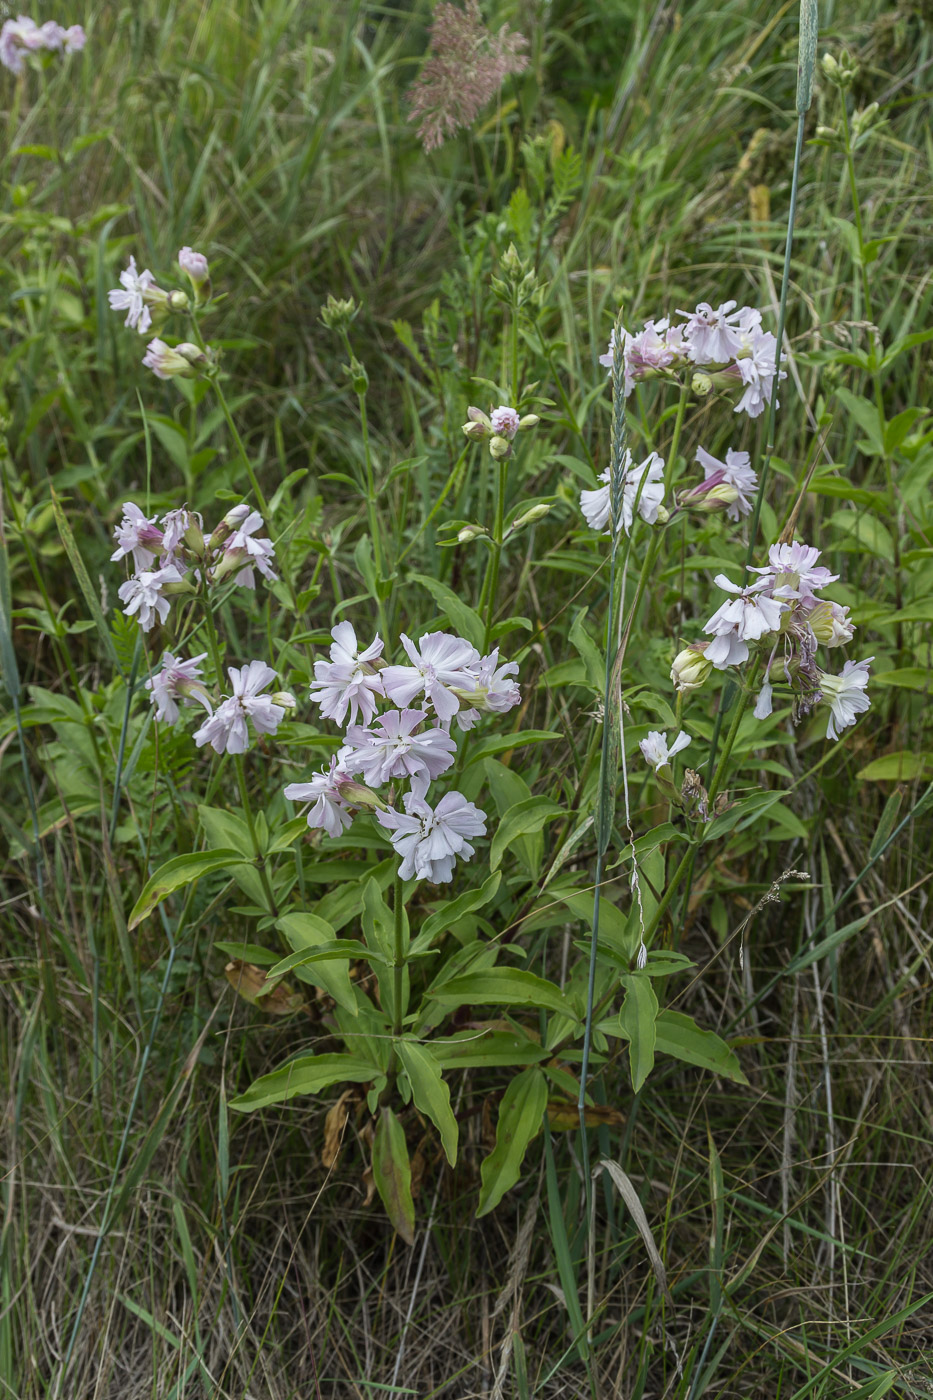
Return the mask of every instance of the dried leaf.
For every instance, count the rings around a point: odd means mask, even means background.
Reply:
[[[290,1016],[301,1010],[305,1003],[302,995],[289,983],[268,978],[264,970],[257,966],[240,960],[233,960],[225,966],[225,974],[230,985],[245,1001],[272,1016]]]
[[[548,1101],[547,1108],[549,1126],[554,1131],[572,1131],[579,1127],[580,1119],[577,1105],[562,1100]],[[591,1127],[603,1125],[614,1127],[623,1126],[625,1119],[622,1113],[608,1105],[586,1105],[584,1112],[586,1126]]]
[[[344,1091],[328,1111],[325,1120],[324,1134],[325,1138],[322,1154],[322,1164],[329,1170],[335,1164],[340,1151],[346,1126],[356,1094],[353,1088]]]

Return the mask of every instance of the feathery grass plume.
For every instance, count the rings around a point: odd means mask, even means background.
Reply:
[[[528,46],[528,40],[505,25],[493,36],[483,21],[478,0],[465,0],[464,8],[447,0],[440,0],[436,7],[431,31],[430,54],[412,90],[412,103],[409,120],[419,122],[418,133],[426,151],[436,148],[459,129],[469,127],[509,74],[520,74],[528,65],[528,57],[519,51]]]

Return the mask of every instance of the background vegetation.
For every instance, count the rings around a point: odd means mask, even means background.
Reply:
[[[486,518],[493,486],[488,457],[472,448],[439,516],[427,518],[462,454],[464,410],[508,378],[502,312],[490,284],[511,241],[543,283],[539,334],[521,345],[525,377],[549,401],[512,491],[555,505],[505,559],[499,613],[525,613],[522,723],[566,738],[516,765],[528,786],[569,806],[585,780],[597,687],[588,686],[586,640],[570,626],[585,603],[595,637],[607,587],[599,546],[580,528],[577,493],[607,461],[610,401],[598,360],[620,303],[630,324],[705,300],[777,305],[793,148],[798,9],[746,0],[649,6],[638,0],[522,0],[485,9],[529,37],[529,65],[470,131],[426,157],[407,118],[406,95],[427,47],[427,5],[81,2],[61,21],[86,24],[85,53],[20,85],[0,72],[4,133],[0,229],[4,560],[15,610],[3,657],[2,1070],[6,1093],[0,1239],[0,1384],[16,1398],[557,1395],[831,1397],[933,1394],[930,1006],[930,733],[933,434],[928,429],[931,269],[930,8],[922,4],[821,6],[820,48],[857,60],[845,131],[838,91],[820,79],[807,129],[789,304],[791,350],[762,535],[775,539],[812,466],[799,532],[824,550],[874,661],[873,709],[838,747],[779,727],[740,734],[743,782],[788,794],[697,869],[689,902],[664,933],[703,969],[675,1002],[730,1039],[750,1083],[744,1087],[670,1061],[634,1096],[624,1064],[605,1076],[600,1152],[624,1164],[667,1271],[664,1297],[632,1213],[606,1183],[588,1230],[576,1134],[556,1131],[533,1144],[521,1183],[491,1215],[474,1220],[479,1158],[493,1126],[489,1100],[466,1083],[459,1167],[445,1169],[429,1134],[416,1148],[419,1236],[405,1247],[368,1194],[357,1150],[324,1165],[326,1095],[243,1118],[227,1116],[226,1100],[295,1047],[295,1023],[258,1012],[228,987],[214,941],[244,939],[235,892],[205,887],[180,931],[153,918],[131,935],[125,919],[151,866],[191,844],[188,790],[199,759],[185,735],[143,739],[115,803],[113,767],[135,637],[116,608],[110,534],[127,492],[210,511],[243,476],[220,414],[197,417],[174,385],[156,384],[105,299],[128,255],[158,272],[188,243],[206,252],[225,300],[209,328],[263,490],[288,514],[309,634],[326,634],[336,605],[363,594],[364,503],[336,475],[361,466],[366,450],[341,344],[318,320],[328,293],[360,302],[350,340],[369,377],[369,426],[384,536],[423,573],[473,596],[482,556],[444,547],[443,520]],[[653,583],[623,685],[663,691],[678,630],[702,611],[721,536],[718,523],[689,528],[679,561]],[[304,694],[308,643],[284,640],[273,595],[241,644],[264,645]],[[430,605],[402,571],[392,605],[398,626],[431,620]],[[301,759],[270,752],[269,772],[253,772],[257,800],[271,801]],[[556,966],[586,934],[586,919],[549,929],[546,956]],[[108,655],[74,574],[76,548],[112,634]],[[873,325],[890,360],[872,361]],[[633,742],[654,717],[636,713]],[[789,871],[778,899],[759,901]]]

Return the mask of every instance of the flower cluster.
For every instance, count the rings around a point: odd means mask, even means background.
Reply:
[[[848,643],[855,633],[848,608],[816,596],[839,577],[818,563],[819,549],[797,542],[771,546],[768,565],[750,568],[755,580],[741,587],[722,574],[716,576],[715,584],[732,596],[719,607],[703,628],[711,640],[692,644],[676,657],[670,674],[677,690],[690,691],[703,684],[712,669],[724,670],[747,662],[750,642],[764,657],[764,678],[754,712],[760,720],[772,714],[774,684],[784,680],[794,695],[793,717],[796,724],[822,702],[830,708],[826,735],[833,740],[871,705],[866,692],[869,661],[847,662],[839,676],[828,673],[815,663],[818,644],[831,649]]]
[[[637,381],[652,377],[673,378],[686,371],[692,372],[695,391],[708,393],[713,387],[741,392],[734,411],[756,419],[771,400],[776,379],[787,377],[783,370],[776,374],[777,341],[772,333],[762,329],[762,312],[748,306],[737,309],[735,301],[727,301],[714,310],[707,302],[699,304],[694,313],[676,312],[686,320],[673,326],[667,318],[647,321],[637,335],[622,329],[625,397],[631,393]],[[611,372],[616,340],[613,330],[608,350],[599,360]]]
[[[536,426],[541,419],[535,414],[520,415],[516,409],[507,405],[501,405],[487,414],[472,405],[467,410],[468,422],[463,425],[463,432],[470,439],[476,441],[488,440],[490,453],[495,459],[500,460],[511,455],[513,441],[519,431],[524,431]]]
[[[484,713],[508,711],[520,702],[516,663],[500,663],[498,647],[484,657],[468,641],[443,632],[423,634],[417,645],[403,633],[400,638],[409,664],[388,665],[382,656],[384,642],[378,637],[361,649],[351,622],[345,621],[333,628],[329,660],[316,660],[309,695],[325,717],[347,725],[344,744],[328,766],[305,782],[290,784],[284,794],[292,800],[310,803],[307,824],[336,837],[351,824],[351,807],[372,810],[401,858],[400,876],[444,883],[452,879],[456,857],[467,859],[474,853],[468,838],[485,835],[485,814],[457,791],[448,792],[432,807],[427,800],[428,787],[455,763],[456,743],[450,732],[453,720],[461,730],[470,729]],[[392,805],[386,803],[375,790],[391,783]],[[383,701],[395,707],[378,713]]]
[[[125,326],[145,335],[154,327],[160,329],[172,312],[187,313],[192,305],[187,294],[179,290],[167,290],[159,286],[149,268],[139,271],[134,257],[130,256],[128,267],[120,275],[120,287],[107,292],[111,310],[126,311]],[[156,336],[149,343],[142,363],[161,379],[177,377],[196,378],[213,371],[214,361],[210,352],[191,342],[184,341],[172,347]],[[193,287],[195,303],[199,305],[210,297],[211,287],[208,262],[204,255],[186,246],[178,252],[178,263]]]
[[[40,26],[28,16],[20,15],[15,19],[7,19],[0,30],[0,64],[18,76],[23,72],[26,59],[31,54],[51,53],[68,54],[81,51],[85,47],[86,37],[84,29],[79,25],[73,25],[66,29],[52,20],[47,21]]]
[[[144,632],[167,620],[172,596],[191,595],[197,583],[216,584],[226,579],[248,589],[255,589],[255,569],[271,582],[278,578],[272,567],[274,552],[272,540],[259,533],[264,527],[261,515],[243,502],[229,510],[212,534],[205,540],[201,515],[183,508],[167,512],[157,524],[157,517],[147,518],[138,506],[130,501],[123,506],[123,517],[113,532],[117,547],[111,557],[113,562],[131,556],[135,573],[117,590],[127,616],[135,616]]]
[[[620,524],[627,535],[631,531],[635,510],[648,523],[665,522],[669,516],[663,505],[665,463],[658,453],[653,452],[635,467],[631,451],[627,450],[624,455]],[[593,490],[581,491],[580,501],[582,512],[590,527],[608,533],[611,513],[611,495],[610,470],[608,467],[597,479],[605,484]]]

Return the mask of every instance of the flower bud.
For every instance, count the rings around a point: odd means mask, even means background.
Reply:
[[[816,137],[823,140],[833,140],[837,139],[838,134],[835,128],[822,125],[816,127]]]
[[[670,513],[664,505],[658,505],[655,519],[655,523],[663,525],[669,522],[670,518]]]
[[[478,538],[488,535],[488,531],[483,526],[476,524],[469,524],[460,529],[457,536],[458,541],[462,544],[470,543]]]
[[[706,489],[707,483],[702,483],[679,495],[678,502],[682,507],[708,513],[726,509],[738,499],[738,492],[735,486],[725,482],[721,482]]]
[[[341,799],[351,805],[372,810],[388,810],[387,804],[374,792],[364,785],[352,779],[338,778],[337,783]]]
[[[187,312],[190,307],[190,302],[188,296],[183,292],[179,290],[173,290],[168,294],[167,301],[168,309],[173,312],[182,313]]]
[[[533,414],[527,414],[520,418],[518,426],[519,430],[527,430],[536,426],[540,421],[539,415]]]
[[[188,550],[192,552],[195,556],[200,558],[203,554],[205,549],[205,541],[198,518],[193,513],[183,536],[183,542]]]
[[[511,452],[511,443],[505,438],[495,434],[490,440],[489,445],[490,452],[494,459],[499,460],[503,459],[509,456]]]
[[[205,256],[186,245],[180,249],[177,260],[182,270],[189,278],[196,290],[203,287],[210,282],[209,264]]]
[[[508,277],[517,278],[524,272],[524,265],[513,242],[512,242],[505,253],[501,256],[500,263],[502,269]]]
[[[704,654],[706,642],[684,648],[675,658],[671,670],[671,679],[676,690],[685,693],[701,687],[707,679],[712,669],[712,662],[708,660]]]
[[[713,388],[713,383],[710,376],[701,372],[697,372],[692,376],[691,383],[691,388],[694,394],[700,397],[704,397],[710,394]]]
[[[295,710],[297,707],[297,703],[292,693],[279,691],[272,694],[271,699],[273,703],[287,710]]]
[[[183,342],[174,348],[157,338],[150,341],[142,363],[153,371],[157,377],[167,380],[173,377],[198,378],[212,372],[215,366],[212,357],[198,346],[188,342]]]
[[[462,425],[462,429],[465,435],[470,439],[474,441],[484,441],[489,435],[489,431],[482,423],[473,421]]]
[[[343,366],[350,378],[353,391],[360,397],[366,394],[369,382],[367,373],[365,368],[354,355],[349,366]]]
[[[345,331],[357,314],[358,308],[353,299],[338,300],[330,293],[322,309],[320,318],[323,324],[328,328],[338,332]]]
[[[550,511],[552,507],[550,503],[540,503],[533,506],[513,521],[509,533],[515,532],[544,518]]]

